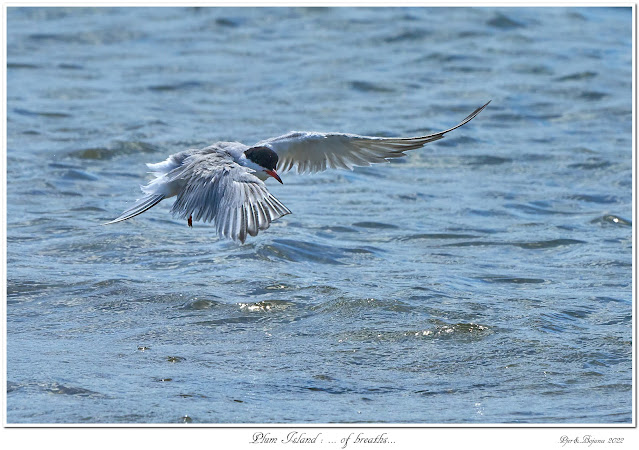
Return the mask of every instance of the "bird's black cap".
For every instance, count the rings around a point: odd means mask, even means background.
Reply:
[[[266,169],[271,170],[275,170],[278,160],[278,155],[274,151],[267,147],[252,147],[244,152],[248,159]]]

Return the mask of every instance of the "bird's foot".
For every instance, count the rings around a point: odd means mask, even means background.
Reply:
[[[192,224],[192,215],[190,215],[187,222],[189,227],[190,227],[194,226]]]

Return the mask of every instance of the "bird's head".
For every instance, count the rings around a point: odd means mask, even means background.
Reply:
[[[278,181],[283,184],[281,179],[275,170],[278,162],[278,155],[274,151],[267,147],[252,147],[245,151],[244,153],[247,159],[258,166],[259,168]]]

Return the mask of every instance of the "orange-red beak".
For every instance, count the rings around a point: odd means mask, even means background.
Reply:
[[[282,184],[283,184],[282,180],[276,172],[275,170],[265,170],[265,172],[269,175],[274,178]]]

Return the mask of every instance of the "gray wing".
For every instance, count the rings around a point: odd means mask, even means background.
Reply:
[[[397,138],[370,137],[344,133],[292,132],[285,135],[261,141],[254,146],[267,146],[277,153],[279,158],[277,172],[285,172],[296,167],[298,173],[310,173],[323,171],[330,168],[342,168],[351,169],[355,166],[368,166],[373,163],[386,162],[387,159],[405,156],[405,151],[419,148],[426,144],[443,138],[445,134],[466,124],[480,113],[490,102],[490,101],[473,112],[457,125],[447,130],[421,137]]]
[[[197,221],[215,222],[218,234],[224,237],[245,242],[247,235],[256,236],[259,231],[269,228],[271,222],[292,212],[269,192],[264,183],[252,174],[252,170],[236,163],[229,156],[218,153],[210,154],[194,154],[185,159],[181,167],[175,169],[168,174],[170,181],[180,183],[182,187],[171,210],[173,215],[185,219],[192,215],[193,219]]]

